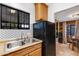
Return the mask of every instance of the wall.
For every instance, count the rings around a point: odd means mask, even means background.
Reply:
[[[79,5],[78,3],[49,3],[51,4],[47,4],[49,5],[48,12],[48,20],[54,22],[55,22],[55,15],[54,14],[60,11],[73,7],[77,5]]]
[[[79,5],[79,3],[54,3],[53,6],[53,10],[54,12],[58,12],[72,7]]]
[[[2,3],[4,4],[18,9],[23,10],[30,13],[30,30],[20,30],[16,29],[18,30],[11,29],[5,30],[7,29],[2,30],[4,29],[0,29],[0,39],[11,38],[16,38],[21,37],[21,35],[22,31],[24,36],[25,35],[28,33],[32,33],[33,32],[32,27],[32,25],[35,21],[35,15],[34,4],[32,3]]]
[[[53,22],[55,22],[53,9],[53,3],[50,3],[48,7],[48,21]]]

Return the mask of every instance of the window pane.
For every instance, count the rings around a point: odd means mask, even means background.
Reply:
[[[2,21],[6,21],[6,7],[4,6],[2,6]]]

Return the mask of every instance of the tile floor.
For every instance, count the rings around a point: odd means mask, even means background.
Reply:
[[[68,44],[56,43],[56,56],[77,56],[79,54],[77,52],[72,50],[72,49],[69,48]]]

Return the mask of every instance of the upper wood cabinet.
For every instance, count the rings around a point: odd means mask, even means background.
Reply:
[[[35,3],[35,20],[40,20],[47,21],[48,17],[48,6],[46,4],[42,3]]]

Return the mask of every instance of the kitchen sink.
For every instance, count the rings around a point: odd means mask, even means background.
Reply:
[[[20,46],[31,43],[38,42],[39,40],[34,38],[26,39],[27,38],[23,38],[19,40],[19,42]]]
[[[32,41],[32,43],[37,42],[40,40],[33,38]]]
[[[29,39],[25,38],[21,38],[13,41],[10,41],[6,43],[6,49],[5,47],[6,51],[11,51],[9,50],[15,49],[20,46],[25,46],[23,45],[31,44],[37,42],[39,42],[39,40],[34,38],[27,38]]]

